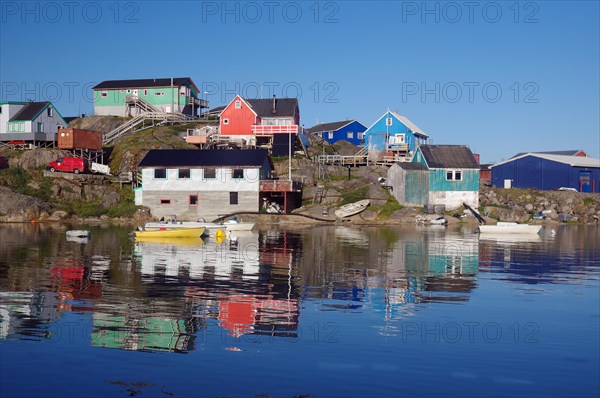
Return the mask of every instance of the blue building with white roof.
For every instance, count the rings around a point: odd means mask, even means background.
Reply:
[[[378,120],[365,131],[365,146],[368,152],[369,160],[373,161],[382,160],[384,156],[392,156],[398,160],[405,158],[411,157],[418,146],[429,142],[429,136],[406,117],[394,112],[388,110],[385,114],[381,116]]]

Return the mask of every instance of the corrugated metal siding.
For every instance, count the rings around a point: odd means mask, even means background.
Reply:
[[[504,180],[508,179],[512,181],[512,187],[517,188],[531,188],[545,190],[550,190],[562,187],[568,187],[580,190],[580,182],[579,180],[581,172],[590,172],[590,192],[600,192],[600,169],[596,168],[574,167],[567,164],[557,162],[532,156],[527,156],[492,168],[492,186],[499,188],[504,187]]]

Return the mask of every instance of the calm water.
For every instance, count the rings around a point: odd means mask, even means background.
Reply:
[[[65,227],[32,225],[0,225],[0,398],[11,397],[281,397],[524,396],[531,397],[598,396],[600,392],[600,231],[594,227],[559,226],[535,240],[483,240],[469,229],[308,227],[300,229],[265,229],[222,242],[132,243],[125,228],[94,228],[89,243],[66,240]]]

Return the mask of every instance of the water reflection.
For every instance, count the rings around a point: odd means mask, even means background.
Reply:
[[[531,241],[517,241],[509,239],[481,239],[469,229],[450,231],[443,229],[404,227],[389,228],[309,227],[303,229],[267,230],[233,236],[221,242],[212,240],[133,242],[124,228],[96,228],[88,242],[72,242],[65,238],[66,227],[46,225],[5,225],[0,227],[0,339],[46,339],[51,337],[51,325],[61,321],[65,312],[87,316],[91,323],[89,339],[92,346],[130,350],[187,352],[207,343],[201,336],[211,333],[223,333],[232,338],[251,335],[290,339],[299,339],[301,311],[309,304],[321,312],[368,313],[380,318],[384,326],[380,332],[386,335],[395,334],[398,322],[439,303],[464,304],[470,300],[482,275],[516,283],[576,283],[580,280],[598,279],[598,229],[589,229],[583,234],[572,228],[563,228]]]

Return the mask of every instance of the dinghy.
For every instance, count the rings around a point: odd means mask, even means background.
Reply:
[[[359,213],[365,210],[371,202],[367,199],[359,201],[342,206],[334,212],[337,218],[343,218],[351,216]]]
[[[495,225],[483,225],[479,226],[480,233],[484,234],[538,234],[542,226],[540,225],[536,225],[520,224],[512,222],[499,222]]]

